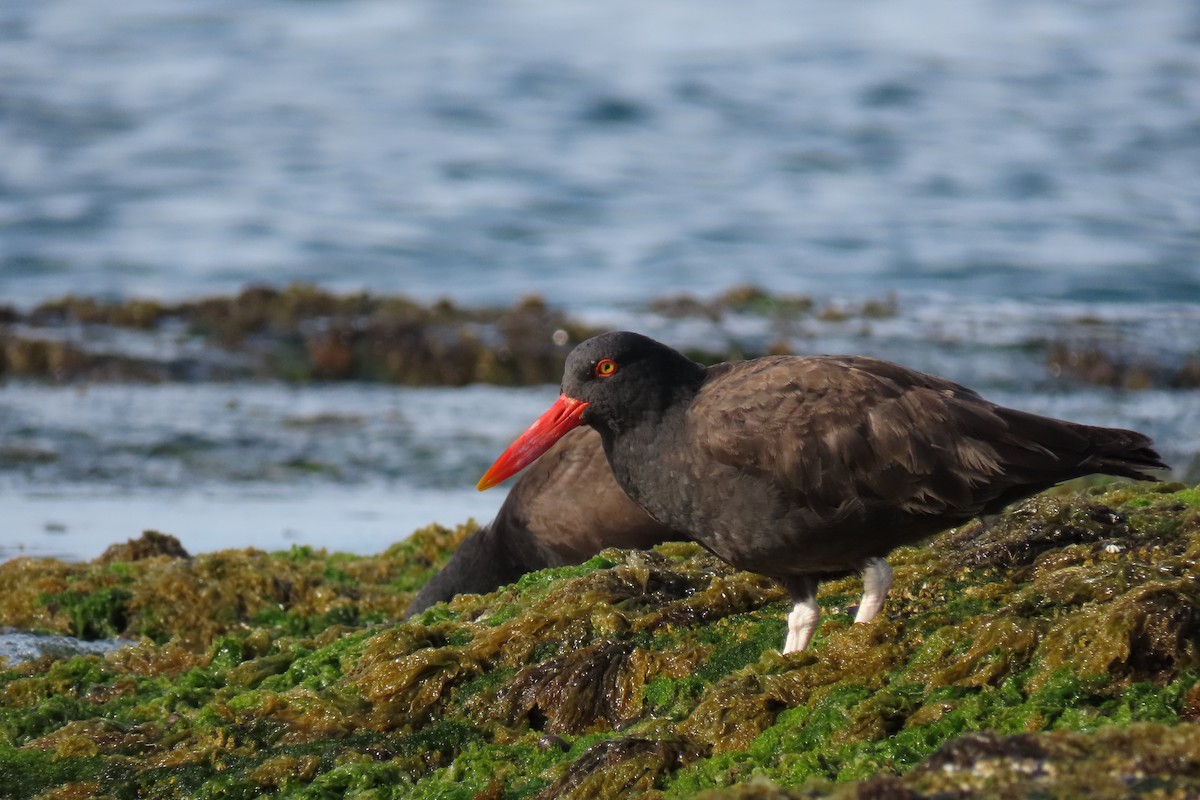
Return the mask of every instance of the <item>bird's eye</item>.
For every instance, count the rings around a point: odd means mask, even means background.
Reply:
[[[594,369],[594,373],[596,377],[609,377],[616,373],[618,369],[617,363],[608,357],[597,362]]]

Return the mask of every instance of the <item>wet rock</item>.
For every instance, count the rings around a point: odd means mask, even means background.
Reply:
[[[49,337],[0,333],[0,374],[66,381],[126,380],[147,381],[247,378],[269,378],[293,381],[383,381],[400,384],[458,386],[477,381],[507,384],[546,383],[557,379],[570,346],[598,331],[570,320],[534,295],[506,309],[461,309],[445,299],[425,306],[402,296],[336,295],[304,283],[281,288],[251,285],[238,294],[170,304],[140,299],[116,303],[72,296],[48,302],[15,319],[33,331],[66,332],[75,344]],[[93,333],[122,328],[152,335],[167,330],[213,345],[213,350],[192,358],[129,356],[119,352],[96,352]]]
[[[588,749],[583,755],[570,765],[562,777],[537,796],[546,800],[565,798],[629,797],[641,795],[655,788],[661,777],[695,759],[697,755],[685,740],[626,737],[602,742]]]
[[[153,530],[145,530],[139,538],[129,540],[125,543],[111,545],[98,557],[98,562],[104,564],[120,561],[131,562],[164,555],[169,558],[190,558],[189,554],[176,537]]]
[[[1012,760],[1038,760],[1045,757],[1047,751],[1033,735],[1001,736],[992,732],[980,732],[961,736],[940,748],[921,765],[920,770],[928,772],[939,771],[950,772],[974,769],[980,762],[999,759]]]
[[[891,554],[897,579],[884,609],[871,624],[853,624],[850,609],[862,590],[858,576],[827,581],[821,589],[822,624],[810,650],[781,656],[786,595],[770,581],[735,571],[691,543],[668,543],[648,552],[607,550],[584,564],[533,573],[486,596],[465,595],[398,622],[414,589],[440,566],[467,530],[427,529],[374,558],[298,549],[274,554],[246,551],[76,564],[20,559],[0,565],[0,622],[50,630],[108,621],[141,641],[105,656],[43,656],[0,671],[0,773],[19,777],[15,797],[98,795],[81,784],[103,773],[105,795],[370,796],[807,798],[1190,797],[1200,792],[1200,594],[1194,568],[1200,557],[1200,487],[1115,484],[1033,498],[981,526],[975,523]]]
[[[1105,542],[1109,544],[1126,541],[1135,536],[1123,515],[1105,506],[1072,502],[1049,495],[1041,495],[1018,504],[999,518],[985,520],[965,526],[949,536],[947,544],[962,544],[951,556],[954,565],[960,567],[1002,566],[1008,568],[1027,566],[1045,551],[1073,544]]]
[[[1085,342],[1057,341],[1049,345],[1046,355],[1047,369],[1053,377],[1090,385],[1133,390],[1142,390],[1154,388],[1194,388],[1200,384],[1200,359],[1193,356],[1178,362],[1166,362],[1149,355],[1112,349],[1099,345]]]
[[[502,689],[497,699],[503,715],[513,723],[522,718],[534,729],[555,733],[579,734],[594,728],[620,729],[642,717],[642,691],[647,674],[651,672],[653,656],[628,642],[601,642],[567,654],[563,658],[549,660],[525,669]]]
[[[0,628],[0,664],[4,661],[11,665],[21,662],[48,657],[56,659],[63,659],[75,656],[96,653],[105,653],[118,648],[128,646],[129,642],[123,642],[111,639],[89,641],[67,636],[34,634],[7,628]]]

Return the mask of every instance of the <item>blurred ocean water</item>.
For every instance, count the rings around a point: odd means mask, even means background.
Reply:
[[[250,281],[312,280],[335,287],[501,301],[533,290],[572,305],[605,304],[690,288],[704,293],[749,280],[777,291],[854,294],[881,290],[1130,302],[1200,300],[1200,11],[1191,0],[1155,0],[1146,3],[871,0],[849,4],[774,0],[584,3],[349,0],[331,3],[134,0],[112,7],[77,0],[7,1],[0,13],[0,298],[23,303],[66,292],[177,297],[239,288]]]
[[[686,292],[708,297],[739,283],[845,301],[895,296],[894,318],[793,332],[802,350],[874,353],[968,382],[1007,402],[1100,424],[1142,425],[1187,468],[1199,451],[1196,391],[1130,392],[1096,389],[1067,394],[1046,385],[1045,364],[1027,351],[1082,321],[1101,321],[1102,346],[1170,362],[1200,350],[1200,7],[1189,0],[1138,3],[910,0],[587,3],[344,0],[330,3],[134,0],[114,6],[73,0],[0,0],[0,303],[26,307],[65,293],[175,299],[293,281],[470,303],[510,302],[531,292],[599,324],[639,328],[677,343],[710,337],[768,336],[756,319],[685,325],[643,312],[644,300]],[[474,388],[428,397],[399,389],[257,386],[57,388],[0,384],[0,557],[22,551],[90,555],[149,526],[183,533],[191,550],[242,542],[274,547],[298,542],[369,551],[425,522],[487,518],[503,498],[470,494],[475,474],[543,402],[545,392]]]

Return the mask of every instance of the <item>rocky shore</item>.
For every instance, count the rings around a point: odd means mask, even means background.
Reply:
[[[360,381],[423,386],[461,386],[477,382],[501,385],[557,383],[566,354],[574,344],[602,330],[531,295],[507,307],[461,307],[448,300],[424,304],[402,295],[338,294],[304,283],[283,287],[251,286],[235,294],[170,303],[147,299],[108,301],[92,297],[67,296],[24,310],[0,305],[0,377],[69,383],[263,380],[308,381]],[[769,292],[747,284],[707,299],[684,294],[653,299],[633,313],[663,321],[719,324],[734,317],[759,320],[768,333],[686,349],[690,357],[705,363],[793,351],[832,330],[851,330],[856,337],[870,339],[872,326],[904,312],[894,296],[848,304]],[[1067,385],[1130,389],[1193,389],[1200,386],[1200,351],[1188,346],[1166,354],[1133,345],[1125,334],[1097,318],[1062,320],[1047,339],[1034,332],[1019,346],[1042,365],[1046,380]]]
[[[28,798],[240,797],[483,798],[619,797],[706,798],[1191,797],[1200,791],[1200,490],[1179,484],[1108,484],[1062,490],[1016,505],[984,527],[973,523],[892,555],[897,582],[883,613],[870,625],[853,625],[848,610],[860,591],[856,576],[823,585],[823,624],[810,650],[782,657],[785,596],[773,582],[731,569],[693,545],[674,542],[647,552],[608,550],[581,566],[534,573],[488,596],[463,596],[400,624],[407,601],[470,529],[427,528],[376,556],[352,556],[298,548],[276,554],[244,549],[189,556],[168,536],[150,533],[87,564],[17,558],[0,566],[0,625],[92,639],[119,636],[130,645],[105,655],[45,656],[0,670],[0,796]]]

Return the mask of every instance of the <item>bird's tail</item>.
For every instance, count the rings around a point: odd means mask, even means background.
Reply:
[[[1148,436],[1131,430],[1093,426],[1053,419],[1006,408],[1003,413],[1017,439],[1024,440],[1024,447],[1040,450],[1059,464],[1055,471],[1065,469],[1059,479],[1063,480],[1092,473],[1101,473],[1141,480],[1155,481],[1159,479],[1144,470],[1169,470]]]
[[[1081,466],[1097,472],[1140,480],[1155,481],[1158,477],[1143,471],[1147,469],[1170,470],[1170,466],[1163,462],[1151,439],[1143,434],[1129,430],[1088,426],[1080,426],[1082,432],[1088,439],[1090,446],[1087,457]]]

